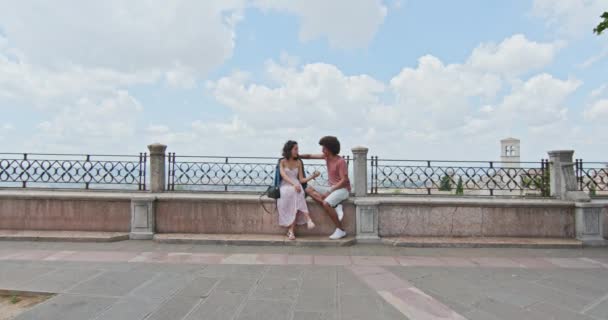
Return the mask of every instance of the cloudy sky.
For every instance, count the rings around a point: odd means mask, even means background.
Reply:
[[[522,160],[539,160],[549,149],[575,149],[578,156],[590,160],[608,160],[608,35],[596,36],[591,32],[603,11],[608,11],[608,0],[513,0],[509,1],[459,0],[220,0],[216,1],[96,0],[0,0],[0,152],[138,153],[153,141],[168,144],[171,151],[193,155],[276,155],[286,139],[297,139],[304,151],[316,151],[318,138],[329,133],[340,137],[346,150],[356,145],[369,146],[371,154],[393,158],[421,159],[490,160],[499,157],[499,140],[508,136],[522,139]]]

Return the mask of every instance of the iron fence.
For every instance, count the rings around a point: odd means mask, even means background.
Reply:
[[[129,189],[146,190],[146,179],[147,153],[141,153],[137,156],[125,155],[102,155],[68,154],[18,153],[0,153],[0,187],[15,188],[37,187],[46,188],[60,187],[69,188]]]
[[[371,181],[370,190],[371,194],[386,193],[427,194],[485,195],[496,196],[500,195],[509,196],[541,196],[545,197],[550,195],[549,184],[549,160],[543,159],[538,162],[507,162],[485,161],[447,161],[425,160],[401,160],[383,159],[376,156],[369,159],[371,166]]]
[[[581,159],[575,159],[575,169],[579,191],[586,191],[591,196],[608,196],[608,162],[585,162]]]
[[[273,184],[277,164],[279,159],[275,157],[237,157],[215,156],[185,156],[168,153],[167,158],[167,191],[192,191],[196,190],[211,191],[261,191]],[[312,175],[317,170],[322,174],[312,184],[328,185],[328,177],[325,162],[317,160],[304,160],[304,167],[306,176]],[[346,157],[348,162],[351,157]]]

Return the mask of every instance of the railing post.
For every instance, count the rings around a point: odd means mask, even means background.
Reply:
[[[577,180],[575,172],[575,163],[573,158],[574,150],[558,150],[548,152],[550,160],[550,184],[551,196],[563,200],[585,201],[589,201],[589,197],[584,192],[578,191]]]
[[[150,153],[150,192],[163,192],[165,189],[165,181],[166,177],[165,166],[165,153],[167,146],[157,143],[148,146]]]
[[[368,191],[367,163],[368,148],[364,147],[356,147],[352,149],[354,169],[353,168],[354,176],[354,190],[355,196],[359,197],[366,196]]]

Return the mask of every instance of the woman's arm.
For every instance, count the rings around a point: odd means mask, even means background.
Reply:
[[[315,179],[320,175],[319,172],[315,172],[315,173],[308,177],[304,177],[304,173],[303,175],[304,170],[302,161],[298,161],[298,165],[299,171],[298,169],[299,175],[299,181],[303,184]]]

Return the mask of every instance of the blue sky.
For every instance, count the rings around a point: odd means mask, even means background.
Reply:
[[[43,1],[16,2],[0,0],[0,110],[0,142],[5,152],[137,153],[153,142],[167,143],[172,152],[197,155],[250,155],[271,156],[278,153],[284,140],[297,139],[303,151],[317,151],[316,140],[326,134],[339,135],[346,151],[356,145],[366,145],[372,154],[393,158],[421,159],[494,160],[499,156],[499,139],[512,136],[522,140],[522,160],[537,160],[553,149],[575,149],[579,158],[606,161],[605,123],[608,119],[608,36],[596,36],[591,32],[603,11],[608,11],[608,0],[418,1],[413,0],[307,1],[252,0],[208,1],[117,1],[95,2],[60,0],[51,4]]]

